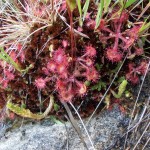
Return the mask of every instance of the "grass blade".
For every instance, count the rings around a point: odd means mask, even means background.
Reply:
[[[125,5],[125,8],[127,8],[137,1],[138,0],[128,0]]]
[[[146,23],[145,21],[139,31],[139,34],[141,34],[150,28],[150,22]]]
[[[111,0],[108,0],[104,1],[104,13],[107,13],[108,12],[108,8],[111,2]]]
[[[18,64],[8,55],[2,47],[0,47],[0,59],[7,62],[7,63],[12,65],[15,69],[22,73],[22,70]]]
[[[95,29],[97,29],[100,24],[100,20],[101,20],[104,6],[104,0],[101,0],[101,1],[98,6],[98,12],[96,18],[96,24]]]
[[[141,2],[142,4],[143,0],[141,0],[136,2],[138,3],[135,5],[134,6],[130,11],[131,12],[137,7],[140,5]]]
[[[138,21],[148,9],[150,6],[150,1],[143,10],[139,16],[136,21]]]
[[[83,13],[84,11],[83,16],[83,22],[85,18],[89,7],[90,0],[86,0],[86,1],[83,8]]]
[[[76,1],[78,8],[80,16],[79,23],[81,27],[83,23],[82,18],[82,14],[81,1],[80,0],[76,0]]]

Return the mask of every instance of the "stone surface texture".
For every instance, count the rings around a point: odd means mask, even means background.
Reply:
[[[0,142],[0,150],[82,150],[86,149],[78,136],[76,132],[70,123],[62,124],[55,124],[49,122],[49,121],[45,121],[41,123],[38,122],[34,124],[30,123],[24,125],[19,128],[13,129],[5,133],[5,135],[1,137]],[[91,120],[92,121],[88,124],[87,129],[90,135],[95,148],[95,150],[109,150],[114,145],[118,138],[120,138],[123,134],[123,129],[126,124],[127,124],[128,120],[123,113],[121,113],[117,105],[111,110],[106,110],[102,112]],[[87,144],[88,145],[89,145],[88,149],[93,150],[93,149],[90,145],[90,143],[82,125],[81,124],[79,120],[78,123],[81,129],[84,138]],[[83,122],[86,124],[86,121]]]

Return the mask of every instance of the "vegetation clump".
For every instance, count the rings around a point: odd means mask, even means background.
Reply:
[[[1,83],[1,108],[6,105],[8,96],[12,98],[12,102],[16,104],[24,103],[28,109],[34,112],[39,112],[40,109],[45,110],[48,105],[48,97],[53,93],[56,101],[59,105],[59,101],[79,103],[87,97],[91,99],[90,105],[94,106],[95,101],[94,97],[99,91],[93,89],[92,87],[101,82],[105,84],[99,93],[103,94],[104,88],[108,87],[114,74],[113,70],[119,66],[123,61],[124,58],[127,57],[125,64],[119,74],[120,77],[123,76],[134,85],[140,82],[139,75],[144,75],[148,64],[144,49],[145,45],[140,45],[138,41],[146,42],[146,37],[142,38],[144,32],[147,33],[150,24],[143,21],[144,17],[142,17],[139,23],[127,10],[133,7],[126,7],[126,3],[111,3],[106,7],[101,0],[100,3],[92,1],[87,2],[75,1],[47,1],[35,2],[36,6],[32,4],[32,0],[26,1],[13,1],[9,3],[4,1],[2,5],[3,9],[1,13],[1,34],[0,38],[1,50],[0,56],[1,60],[0,64],[1,68],[1,74],[0,79]],[[140,63],[136,63],[139,58]],[[112,90],[116,87],[112,86]],[[100,11],[100,9],[104,10],[106,11]]]
[[[78,108],[81,116],[86,117],[97,110],[102,101],[104,100],[103,106],[110,108],[114,102],[120,105],[121,110],[126,110],[121,103],[123,93],[130,93],[128,88],[141,82],[141,76],[145,76],[148,70],[149,64],[149,53],[148,51],[150,42],[148,38],[149,34],[150,22],[148,22],[149,12],[148,8],[150,3],[146,1],[139,2],[135,0],[119,0],[115,2],[111,0],[106,1],[102,0],[98,1],[88,0],[84,1],[76,0],[42,0],[38,1],[34,0],[3,0],[0,4],[0,84],[0,109],[4,114],[5,107],[18,115],[35,119],[42,119],[50,113],[56,116],[63,118],[64,108],[61,104],[68,103],[74,108]],[[52,108],[56,105],[58,109]]]
[[[0,15],[1,19],[0,26],[0,95],[0,110],[6,107],[17,114],[13,108],[16,108],[25,112],[34,113],[44,112],[49,106],[49,98],[52,94],[55,100],[54,105],[59,106],[57,110],[51,109],[51,113],[63,117],[59,114],[65,112],[61,103],[73,103],[75,107],[78,107],[78,111],[85,117],[89,116],[93,111],[97,109],[104,98],[108,108],[115,101],[119,101],[129,85],[134,85],[140,83],[140,76],[144,76],[148,69],[149,65],[149,52],[147,51],[149,42],[148,38],[149,34],[150,23],[147,18],[149,14],[148,12],[149,2],[141,4],[146,9],[141,9],[140,4],[133,0],[106,1],[102,0],[101,1],[57,0],[46,1],[26,0],[17,0],[11,1],[3,0],[0,6],[1,10]],[[22,104],[26,107],[21,109]],[[116,92],[119,85],[118,94]],[[135,16],[139,16],[137,19]],[[12,106],[11,108],[7,106]],[[139,14],[135,13],[140,12]]]

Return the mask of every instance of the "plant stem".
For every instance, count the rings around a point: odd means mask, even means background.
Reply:
[[[72,64],[71,68],[73,71],[74,67],[74,58],[75,52],[74,54],[75,46],[75,39],[73,25],[73,15],[72,11],[68,9],[68,12],[70,20],[70,28],[71,42],[71,55],[73,62],[72,60]]]
[[[116,29],[116,33],[115,42],[113,49],[116,50],[117,50],[119,41],[119,39],[121,32],[120,34],[121,25],[120,23]]]

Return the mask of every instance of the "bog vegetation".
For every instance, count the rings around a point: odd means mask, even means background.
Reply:
[[[114,103],[119,103],[121,110],[125,112],[125,108],[120,102],[123,95],[130,96],[129,87],[141,83],[141,77],[145,75],[149,66],[149,50],[150,46],[149,35],[150,21],[149,23],[150,3],[148,0],[106,0],[85,0],[43,0],[39,1],[35,0],[2,0],[0,3],[0,89],[0,108],[4,113],[7,109],[18,115],[35,119],[41,119],[50,114],[60,117],[64,112],[62,103],[68,103],[75,107],[81,114],[81,116],[86,117],[90,115],[98,109],[100,104],[105,105],[109,108]]]

